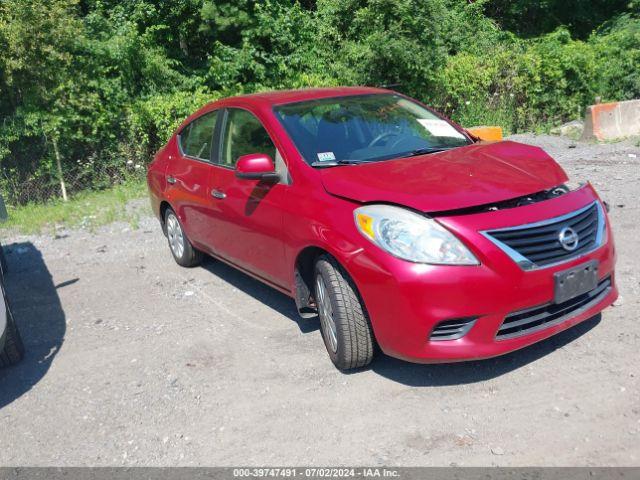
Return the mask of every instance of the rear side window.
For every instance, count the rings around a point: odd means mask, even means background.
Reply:
[[[217,120],[217,112],[210,112],[196,119],[183,129],[179,138],[181,148],[184,155],[202,160],[211,161],[211,154],[213,135]]]
[[[247,111],[239,109],[229,109],[223,141],[223,153],[220,163],[228,167],[234,167],[239,157],[244,155],[257,153],[268,154],[273,160],[276,155],[276,149],[267,132],[259,120],[252,114]]]

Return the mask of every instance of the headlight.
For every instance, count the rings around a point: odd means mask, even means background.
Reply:
[[[454,235],[432,219],[426,218],[403,208],[386,205],[369,205],[355,209],[354,214],[356,226],[365,237],[394,256],[413,262],[431,264],[460,265],[478,265],[479,261],[475,257]]]

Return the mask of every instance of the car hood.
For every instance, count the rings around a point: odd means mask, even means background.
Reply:
[[[566,182],[567,176],[560,166],[540,148],[509,141],[494,143],[480,143],[443,152],[407,158],[357,165],[332,167],[319,170],[325,189],[331,194],[364,203],[379,202],[399,204],[425,212],[434,212],[466,208],[515,198],[548,189]]]

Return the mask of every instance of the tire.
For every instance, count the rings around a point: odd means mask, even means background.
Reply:
[[[201,263],[203,256],[202,252],[195,249],[187,237],[177,216],[173,210],[169,208],[165,213],[165,229],[170,250],[176,262],[181,266],[189,268],[197,266]]]
[[[372,361],[374,353],[374,339],[369,319],[354,283],[342,266],[332,257],[328,255],[323,255],[318,258],[315,265],[314,286],[316,303],[320,320],[322,336],[328,353],[335,366],[342,371],[366,366]]]
[[[0,266],[3,275],[7,273],[8,271],[8,267],[5,255],[4,250],[1,244],[0,245]]]
[[[7,322],[5,336],[5,344],[2,351],[0,353],[0,367],[4,367],[12,365],[20,361],[24,355],[24,346],[21,337],[13,319],[10,309],[7,307]]]

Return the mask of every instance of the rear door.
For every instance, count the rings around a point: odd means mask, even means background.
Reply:
[[[283,212],[282,207],[287,197],[290,180],[286,164],[266,130],[257,117],[247,110],[238,108],[227,108],[224,113],[220,133],[218,161],[210,183],[219,222],[219,227],[214,234],[218,253],[237,265],[278,286],[288,289],[288,280],[290,276],[285,264],[283,234]],[[281,178],[277,183],[254,180],[238,179],[235,175],[235,166],[239,157],[250,153],[263,153],[271,157]]]
[[[189,239],[200,248],[213,249],[211,233],[212,217],[212,199],[208,187],[213,170],[214,152],[212,147],[218,124],[219,111],[213,111],[200,116],[184,127],[176,138],[176,143],[173,147],[166,173],[167,187],[167,197],[178,215]]]

